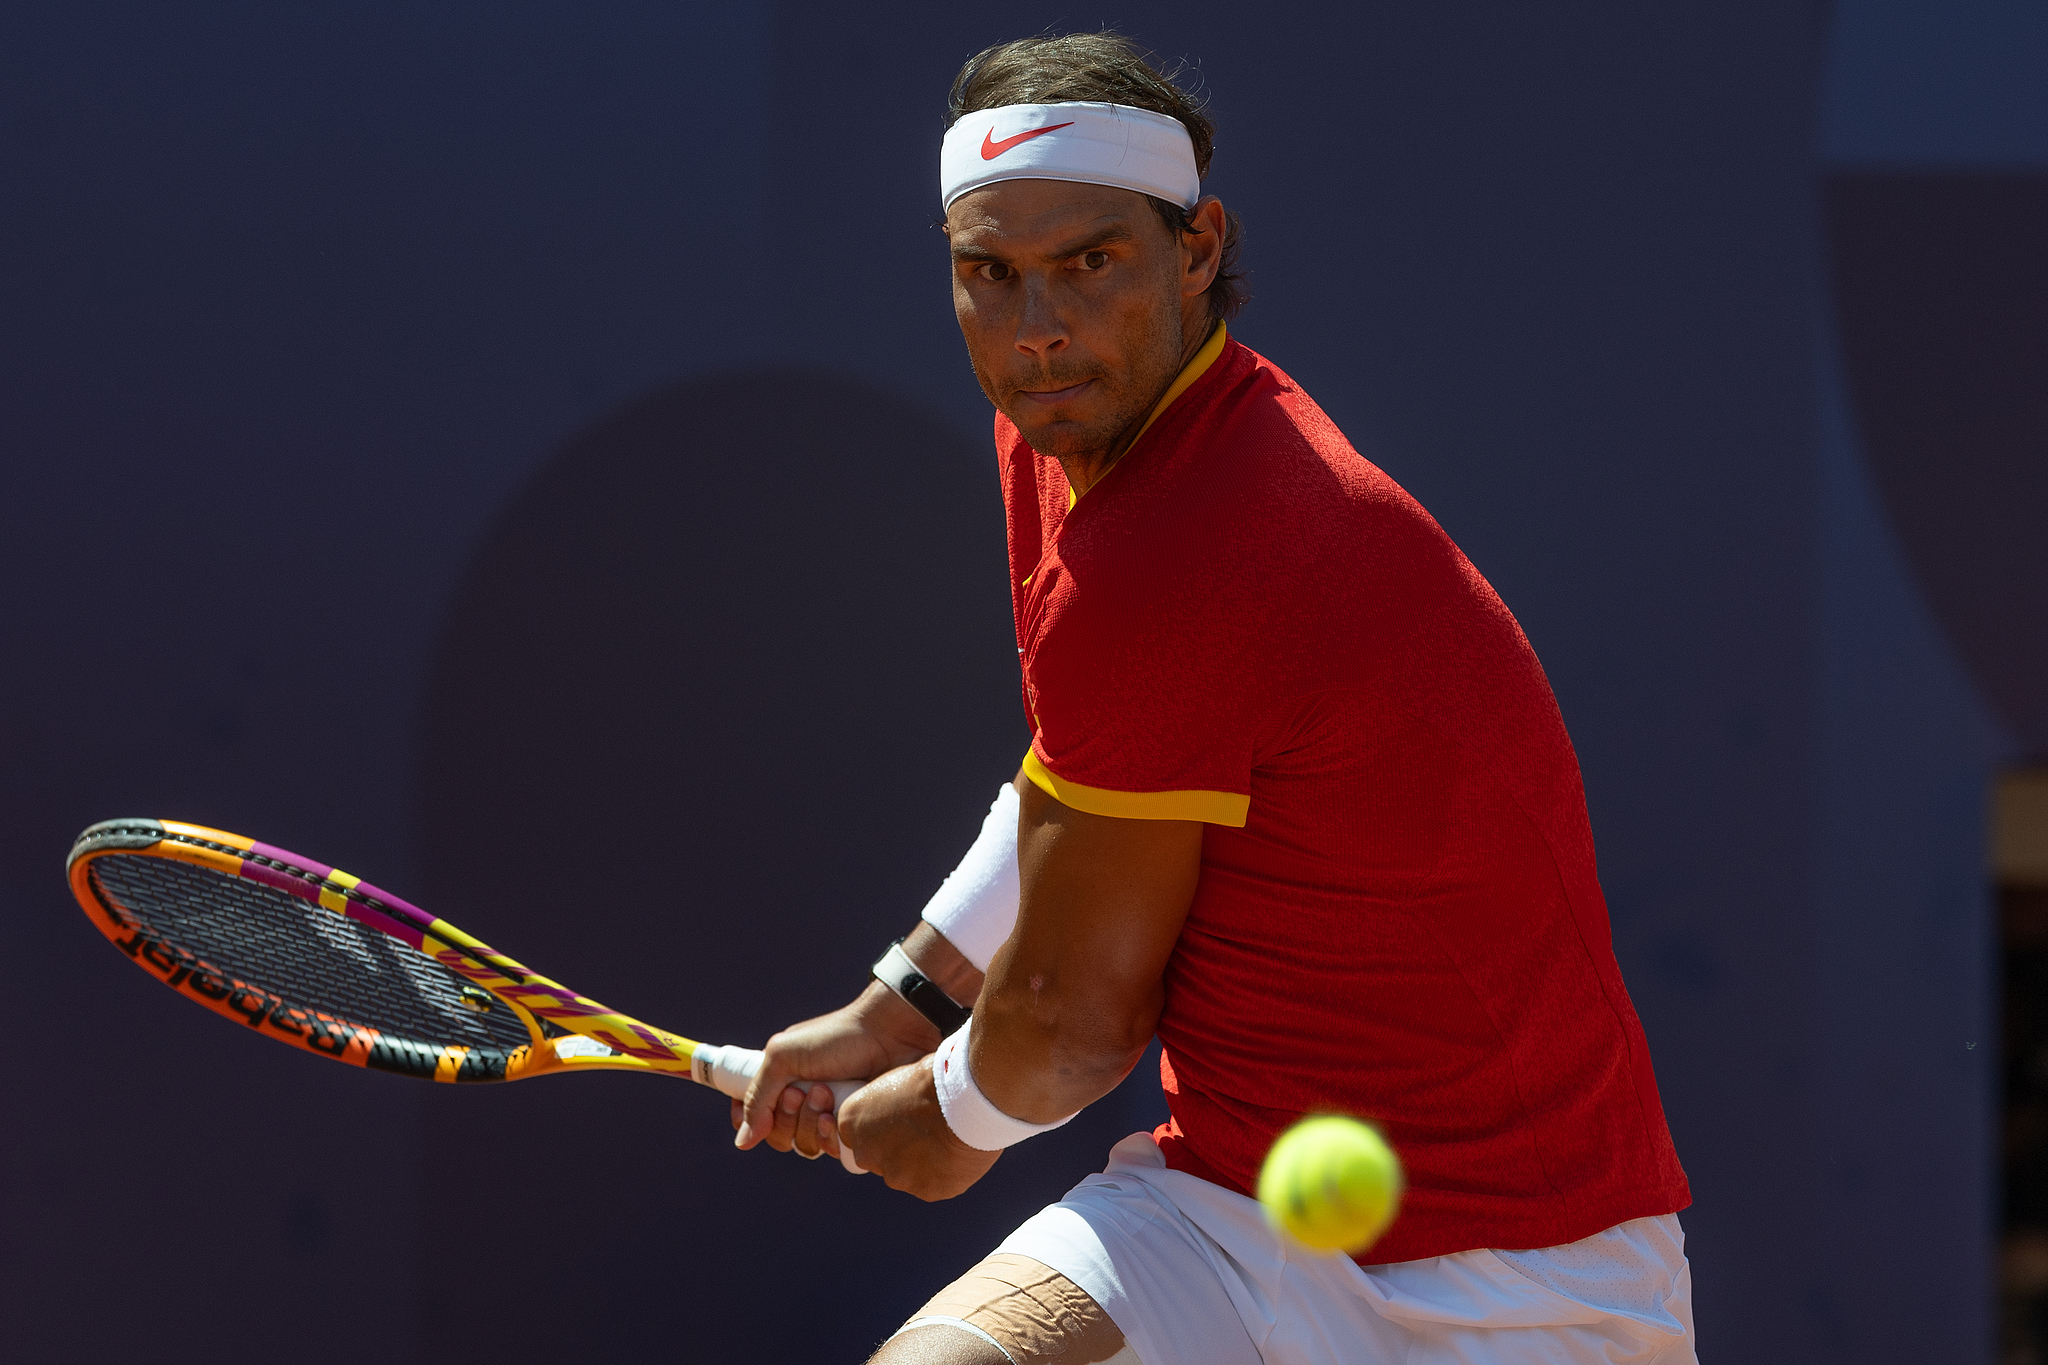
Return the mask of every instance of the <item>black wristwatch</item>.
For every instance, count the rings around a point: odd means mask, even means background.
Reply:
[[[903,939],[898,937],[872,966],[871,974],[917,1011],[937,1028],[942,1036],[950,1036],[971,1019],[971,1010],[958,1005],[937,985],[919,971],[902,949]]]

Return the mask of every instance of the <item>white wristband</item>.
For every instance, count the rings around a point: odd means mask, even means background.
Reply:
[[[1005,783],[992,804],[979,835],[953,873],[948,877],[923,910],[922,919],[931,925],[980,971],[986,972],[993,957],[1014,930],[1020,899],[1020,880],[1017,857],[1017,831],[1020,803],[1014,787]]]
[[[968,1146],[985,1151],[997,1151],[1070,1122],[1073,1114],[1051,1123],[1035,1124],[1016,1119],[999,1110],[980,1090],[973,1077],[968,1061],[972,1019],[944,1041],[932,1057],[934,1081],[943,1116],[955,1135]]]

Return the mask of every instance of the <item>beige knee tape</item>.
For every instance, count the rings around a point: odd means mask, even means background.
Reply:
[[[951,1319],[970,1324],[996,1342],[1019,1365],[1137,1365],[1135,1353],[1129,1351],[1120,1330],[1091,1296],[1063,1276],[1033,1259],[999,1252],[987,1258],[934,1297],[911,1320],[912,1324],[935,1319]]]

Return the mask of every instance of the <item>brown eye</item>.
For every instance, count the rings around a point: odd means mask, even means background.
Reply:
[[[1012,272],[1010,267],[1000,262],[990,262],[982,265],[979,270],[982,277],[991,281],[1000,281],[1009,278]]]
[[[1098,250],[1083,253],[1079,260],[1083,269],[1091,271],[1099,269],[1107,265],[1109,258],[1106,252]]]

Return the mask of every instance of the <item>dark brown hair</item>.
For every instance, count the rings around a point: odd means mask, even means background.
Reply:
[[[969,59],[956,78],[949,93],[947,128],[967,113],[1015,104],[1084,101],[1119,104],[1158,113],[1179,120],[1188,130],[1199,175],[1206,178],[1214,149],[1214,126],[1199,100],[1174,82],[1180,71],[1162,72],[1146,61],[1147,55],[1129,39],[1112,31],[1023,38],[994,46]],[[1249,298],[1237,263],[1243,230],[1236,214],[1225,212],[1225,237],[1217,274],[1206,292],[1212,318],[1234,317]],[[1147,194],[1146,199],[1171,232],[1200,232],[1182,206]]]

